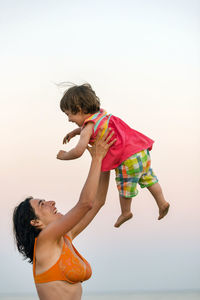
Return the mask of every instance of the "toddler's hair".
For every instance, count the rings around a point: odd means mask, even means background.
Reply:
[[[100,101],[98,97],[96,95],[90,84],[86,83],[85,84],[79,85],[74,85],[64,92],[64,94],[60,102],[60,107],[63,112],[66,110],[70,111],[73,115],[81,111],[86,114],[91,113],[91,114],[99,111],[100,109]]]

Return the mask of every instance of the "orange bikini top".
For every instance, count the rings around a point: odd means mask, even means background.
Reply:
[[[50,268],[46,271],[40,274],[36,275],[35,270],[35,253],[37,238],[35,238],[34,250],[33,257],[33,274],[35,283],[44,283],[52,281],[66,281],[70,283],[75,283],[84,281],[89,279],[92,275],[92,271],[90,265],[79,253],[73,245],[70,237],[65,234],[65,237],[69,242],[73,249],[76,254],[76,256],[73,252],[64,241],[61,254],[57,262]],[[80,262],[80,258],[81,259],[83,263]]]

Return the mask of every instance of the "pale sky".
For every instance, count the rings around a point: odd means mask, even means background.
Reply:
[[[200,59],[199,22],[200,2],[193,0],[92,1],[8,1],[0,1],[0,57],[1,69],[0,73],[1,91],[0,123],[1,137],[0,178],[1,184],[0,237],[1,241],[0,256],[1,274],[0,289],[1,293],[35,293],[32,275],[31,265],[23,261],[14,246],[12,232],[12,213],[14,206],[29,195],[55,201],[60,211],[65,212],[76,204],[90,165],[90,156],[86,153],[77,161],[65,162],[56,160],[56,154],[59,149],[69,150],[76,143],[77,139],[66,146],[62,146],[62,140],[65,134],[73,128],[59,108],[59,101],[64,91],[55,84],[65,81],[77,83],[89,82],[101,100],[102,106],[109,112],[120,117],[131,126],[152,138],[155,142],[151,155],[153,168],[158,177],[166,198],[171,204],[169,215],[161,221],[157,221],[158,212],[154,201],[147,190],[139,190],[139,194],[133,201],[134,218],[119,229],[112,227],[120,213],[117,189],[113,170],[106,205],[87,230],[74,241],[77,248],[91,263],[93,270],[93,277],[84,284],[84,291],[107,291],[199,289],[200,270],[199,213],[200,208],[199,193],[199,173],[200,165],[198,157],[200,144],[199,136],[200,82]]]

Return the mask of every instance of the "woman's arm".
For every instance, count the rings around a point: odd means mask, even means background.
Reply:
[[[40,234],[41,238],[50,240],[54,241],[59,240],[61,236],[72,230],[91,209],[92,209],[94,200],[97,192],[101,170],[101,166],[102,160],[106,154],[109,148],[116,140],[110,141],[114,133],[113,131],[109,136],[110,130],[100,139],[102,131],[100,129],[97,137],[96,147],[95,147],[89,172],[87,179],[83,188],[78,202],[68,213],[61,217],[60,217],[55,221],[49,224]]]
[[[108,188],[110,176],[110,171],[107,172],[102,172],[100,176],[98,189],[97,192],[95,199],[95,201],[92,208],[81,220],[68,234],[69,236],[70,234],[71,239],[73,239],[85,229],[91,222],[97,214],[101,208],[105,203]]]

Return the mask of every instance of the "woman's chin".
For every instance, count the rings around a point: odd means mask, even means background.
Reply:
[[[57,215],[55,216],[61,217],[64,215],[59,212],[55,214]]]

